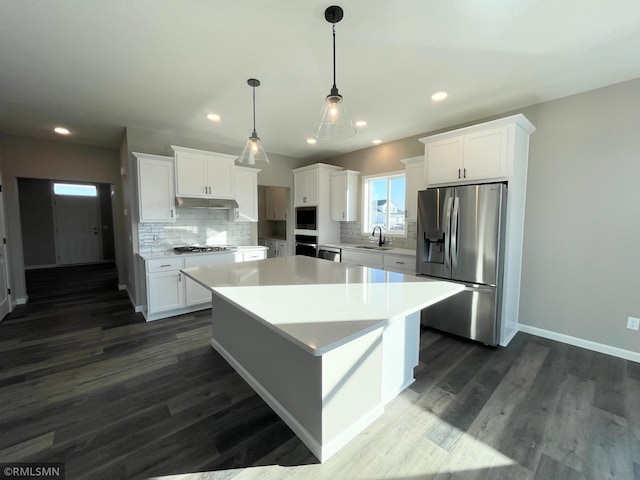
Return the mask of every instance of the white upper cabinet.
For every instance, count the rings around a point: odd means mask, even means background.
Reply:
[[[260,170],[254,168],[244,167],[235,167],[235,186],[236,200],[238,204],[238,208],[233,209],[232,213],[236,222],[258,222],[258,204],[257,181],[257,175]]]
[[[174,159],[170,157],[138,153],[133,153],[137,160],[139,222],[170,222],[175,221],[174,208],[175,203],[174,186]]]
[[[348,170],[344,170],[331,173],[330,186],[330,204],[331,220],[338,221],[354,221],[358,219],[358,192],[359,172]]]
[[[342,167],[319,163],[293,170],[294,176],[294,206],[320,206],[326,198],[328,207],[329,191],[329,175],[333,172],[342,170]],[[321,185],[325,190],[321,191]]]
[[[235,198],[235,163],[236,156],[198,150],[182,147],[172,146],[175,153],[176,195],[184,197],[211,198]]]
[[[318,204],[318,169],[310,169],[294,173],[294,206],[312,206]]]
[[[286,221],[287,217],[287,189],[284,187],[265,187],[265,194],[266,198],[265,200],[266,220],[273,220]]]
[[[419,156],[401,160],[401,162],[405,164],[405,176],[406,180],[405,199],[405,217],[407,221],[417,221],[417,192],[426,188],[426,183],[424,175],[424,156]]]
[[[536,129],[524,116],[520,114],[420,139],[425,145],[425,176],[428,186],[433,186],[462,183],[471,183],[497,181],[509,181],[513,174],[514,160],[518,154],[515,147],[517,130],[529,135]]]

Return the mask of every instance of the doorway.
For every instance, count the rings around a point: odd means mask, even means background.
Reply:
[[[11,306],[11,300],[8,280],[9,276],[8,273],[7,254],[7,247],[5,239],[4,205],[2,189],[0,184],[0,321],[10,312]]]
[[[25,270],[71,265],[77,265],[115,261],[115,252],[111,184],[83,183],[45,179],[18,178],[18,189]]]

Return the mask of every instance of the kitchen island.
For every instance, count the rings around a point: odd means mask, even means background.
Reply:
[[[326,460],[383,413],[385,405],[413,382],[413,369],[417,366],[420,330],[419,311],[462,290],[461,285],[364,267],[336,263],[303,256],[295,256],[224,265],[184,268],[183,273],[212,291],[213,346],[289,426],[320,461]]]

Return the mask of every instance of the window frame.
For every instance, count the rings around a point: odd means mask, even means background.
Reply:
[[[361,192],[361,233],[364,235],[371,235],[371,230],[367,230],[369,211],[369,206],[368,197],[369,193],[368,182],[376,180],[387,179],[387,201],[390,202],[390,184],[389,180],[401,178],[405,180],[405,202],[406,200],[406,170],[398,170],[396,171],[388,172],[364,176],[362,177]],[[407,238],[406,205],[405,206],[405,217],[404,230],[400,231],[387,229],[382,231],[384,236],[403,238]],[[387,225],[389,225],[389,212],[387,212]]]
[[[98,198],[98,190],[96,184],[75,182],[63,181],[52,181],[52,191],[54,196],[66,196],[83,197],[87,197]],[[56,186],[60,186],[62,189],[70,187],[71,191],[63,192],[59,192],[55,190],[57,190]],[[87,193],[91,189],[93,189],[91,194]],[[73,189],[76,189],[74,194],[72,193]]]

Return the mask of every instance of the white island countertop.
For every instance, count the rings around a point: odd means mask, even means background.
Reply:
[[[402,318],[463,290],[463,286],[449,282],[429,280],[425,278],[352,265],[348,265],[302,256],[293,256],[233,264],[185,268],[181,272],[249,314],[274,331],[315,356],[321,355],[369,332],[396,318]]]

